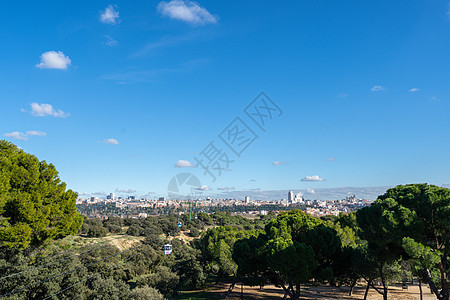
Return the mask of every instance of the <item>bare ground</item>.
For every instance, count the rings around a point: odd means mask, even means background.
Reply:
[[[324,299],[328,300],[335,299],[363,299],[366,287],[363,283],[354,289],[352,296],[348,296],[349,289],[345,287],[341,288],[336,288],[328,286],[321,286],[317,287],[307,286],[302,286],[302,292],[301,299]],[[283,299],[284,293],[281,287],[277,287],[273,285],[268,285],[261,290],[257,287],[243,286],[243,299]],[[229,284],[222,283],[211,287],[201,292],[195,291],[189,292],[185,292],[176,299],[223,299],[225,294],[229,287]],[[388,299],[397,300],[407,300],[420,299],[418,285],[408,285],[408,289],[402,290],[401,285],[391,286],[390,285]],[[241,299],[241,286],[239,282],[235,287],[233,291],[228,299]],[[428,287],[422,285],[423,293],[423,299],[428,300],[437,299],[430,292]],[[382,295],[371,288],[369,291],[368,299],[373,300],[383,299]]]

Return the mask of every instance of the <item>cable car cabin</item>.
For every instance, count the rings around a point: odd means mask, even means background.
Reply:
[[[182,227],[182,223],[180,222],[178,222],[178,227]]]
[[[164,245],[164,253],[165,255],[169,255],[172,254],[172,246],[171,244],[168,244]]]

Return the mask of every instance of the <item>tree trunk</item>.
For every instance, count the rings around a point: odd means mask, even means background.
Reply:
[[[292,283],[290,283],[287,289],[287,292],[285,289],[285,294],[283,299],[286,299],[289,294],[288,295],[288,291],[292,288]]]
[[[446,259],[445,255],[442,255],[441,260],[441,262],[439,262],[439,268],[441,275],[442,293],[442,299],[447,300],[449,300],[449,289],[447,281],[447,275],[445,270],[446,264],[445,258]]]
[[[387,300],[388,298],[388,288],[385,281],[384,282],[384,278],[382,281],[383,287],[383,300]]]
[[[423,299],[422,287],[420,277],[418,281],[419,285],[420,299],[420,300],[424,300]]]
[[[444,298],[442,296],[436,286],[432,279],[431,274],[428,268],[424,272],[425,276],[427,279],[429,286],[431,290],[436,296],[438,300],[444,300]],[[449,300],[447,299],[445,299],[445,300]]]
[[[383,263],[381,263],[380,266],[380,275],[381,281],[383,285],[383,300],[387,300],[388,289],[387,287],[385,278],[383,272]]]
[[[357,280],[354,280],[351,285],[350,287],[349,296],[352,296],[352,293],[355,286],[357,282]]]
[[[286,294],[287,294],[293,299],[294,299],[293,297],[293,293],[291,293],[290,289],[287,289],[284,284],[284,283],[275,271],[271,271],[273,275],[274,275],[278,282],[281,286]],[[291,282],[289,286],[292,287],[292,283]]]
[[[366,300],[368,295],[369,290],[371,285],[372,280],[371,279],[367,281],[367,285],[364,296],[364,300]]]
[[[235,275],[233,278],[233,279],[232,283],[229,288],[225,296],[225,299],[227,299],[232,292],[235,286],[236,280],[237,279]]]
[[[219,270],[218,275],[216,282],[216,284],[218,284],[221,278],[222,272],[223,274],[222,270]]]

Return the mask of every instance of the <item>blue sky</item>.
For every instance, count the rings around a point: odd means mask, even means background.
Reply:
[[[106,192],[165,195],[169,180],[178,173],[187,172],[195,174],[210,194],[226,187],[242,190],[309,189],[342,187],[391,186],[404,183],[427,182],[439,185],[449,183],[450,123],[450,13],[448,1],[252,1],[67,1],[25,2],[9,1],[4,3],[1,12],[0,82],[0,135],[41,159],[55,164],[67,186],[81,193]],[[214,182],[197,167],[176,168],[175,165],[196,165],[194,160],[211,141],[234,161]],[[238,157],[220,140],[219,135],[238,116],[259,137]],[[265,133],[243,111],[261,91],[265,92],[284,113],[268,121]]]

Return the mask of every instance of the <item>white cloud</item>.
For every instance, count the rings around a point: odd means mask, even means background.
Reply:
[[[330,157],[326,160],[329,161],[335,161],[337,160],[333,157]]]
[[[8,137],[21,140],[28,140],[28,138],[25,133],[19,132],[13,132],[9,133],[5,133],[4,136],[7,137]]]
[[[412,88],[408,91],[411,92],[416,92],[420,90],[417,88]]]
[[[45,132],[37,131],[27,131],[26,135],[29,136],[46,136],[46,133]]]
[[[117,10],[117,6],[115,5],[108,5],[105,9],[101,14],[100,17],[100,21],[103,23],[107,24],[111,24],[113,25],[118,23],[119,21],[119,13]]]
[[[372,92],[385,91],[386,89],[386,88],[380,85],[376,85],[372,87],[371,90]]]
[[[116,46],[118,45],[118,41],[111,37],[112,36],[106,35],[105,34],[106,41],[105,43],[106,45],[111,47]]]
[[[307,176],[301,179],[301,181],[323,181],[323,178],[322,178],[317,175],[312,175],[314,176]]]
[[[108,144],[114,145],[118,145],[119,144],[118,140],[111,138],[103,140],[103,143]]]
[[[28,140],[28,137],[31,136],[46,136],[46,134],[45,132],[37,131],[28,131],[25,133],[15,131],[17,132],[5,133],[4,135],[5,137],[9,137],[14,139],[23,140]]]
[[[96,196],[102,196],[106,195],[106,193],[102,191],[98,191],[100,192],[95,192],[91,193],[91,195]]]
[[[65,118],[71,115],[69,114],[71,113],[66,113],[63,111],[59,109],[58,110],[54,109],[52,105],[48,104],[31,103],[31,114],[35,116],[51,116],[61,118]],[[22,113],[27,111],[25,109],[21,109]]]
[[[206,191],[210,190],[210,187],[205,185],[203,186],[202,186],[198,188],[195,189],[199,190]]]
[[[119,193],[123,193],[128,194],[134,193],[137,191],[133,189],[116,189],[115,192]]]
[[[63,52],[59,51],[58,52],[54,51],[47,51],[49,52],[44,52],[41,56],[41,62],[35,66],[39,68],[50,69],[67,69],[68,67],[71,63],[71,59],[67,56],[65,56]]]
[[[179,160],[175,165],[176,168],[183,168],[190,167],[194,167],[194,166],[190,161],[184,160]]]
[[[278,166],[283,164],[283,163],[279,161],[275,161],[274,160],[273,165],[277,165]]]
[[[140,195],[140,198],[149,199],[150,197],[150,199],[155,197],[156,193],[154,192],[148,192],[148,193]]]
[[[310,188],[307,188],[306,192],[311,194],[315,194],[315,190]]]
[[[339,98],[345,98],[349,95],[346,93],[340,93],[336,96]]]
[[[137,57],[142,56],[150,52],[154,52],[168,47],[171,47],[194,40],[196,38],[198,38],[199,34],[190,32],[186,34],[177,36],[164,36],[157,40],[149,43],[140,49],[136,52],[130,55],[130,57]]]
[[[162,1],[158,5],[157,10],[162,15],[170,18],[179,20],[195,25],[201,25],[210,23],[214,24],[217,23],[217,17],[212,15],[209,11],[202,7],[196,2],[179,0],[173,0],[168,2]]]
[[[225,191],[229,190],[227,191],[231,190],[234,190],[235,188],[236,187],[231,187],[225,186],[227,187],[218,187],[217,190]]]

